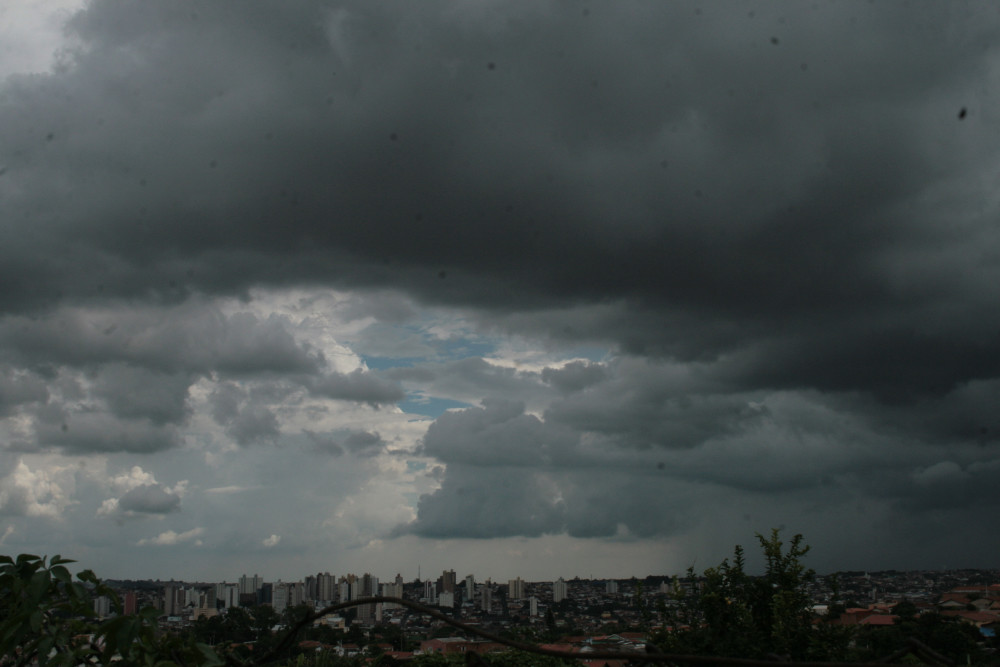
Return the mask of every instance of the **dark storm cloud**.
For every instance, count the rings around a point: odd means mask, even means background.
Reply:
[[[0,409],[36,414],[38,442],[67,451],[155,451],[178,444],[188,378],[218,377],[212,415],[241,445],[279,437],[283,416],[260,387],[384,406],[417,386],[483,406],[444,414],[427,431],[422,450],[446,466],[440,489],[423,497],[411,531],[424,535],[654,535],[677,531],[691,502],[675,489],[722,489],[731,498],[776,498],[786,507],[813,501],[811,491],[837,488],[837,502],[881,500],[902,527],[924,508],[973,509],[996,478],[996,405],[1000,372],[1000,211],[994,194],[998,155],[996,69],[1000,16],[973,3],[886,4],[773,2],[761,4],[593,3],[586,15],[571,2],[454,3],[210,1],[121,3],[94,0],[68,26],[80,45],[54,74],[13,78],[0,87],[3,223],[0,227],[0,355]],[[550,344],[595,343],[611,346],[614,362],[521,372],[470,359],[376,373],[333,371],[320,353],[294,339],[284,318],[220,313],[210,305],[215,296],[249,298],[252,290],[297,286],[405,293],[347,309],[347,319],[371,316],[393,325],[412,316],[408,303],[456,307],[485,332],[521,335]],[[373,328],[367,351],[420,354],[422,341]],[[33,377],[58,379],[47,404]],[[67,378],[66,367],[88,372],[88,380]],[[338,434],[331,453],[352,447]]]
[[[114,415],[121,418],[149,418],[154,424],[181,423],[186,421],[190,411],[187,403],[188,391],[193,381],[192,376],[181,374],[164,374],[118,364],[110,364],[101,369],[92,393],[105,399]]]
[[[249,445],[261,442],[274,442],[281,434],[279,421],[273,410],[256,396],[234,383],[226,383],[216,388],[209,398],[212,409],[212,416],[218,424],[225,427],[227,433],[241,445]]]
[[[179,511],[181,500],[179,495],[169,491],[159,484],[145,484],[131,489],[118,499],[118,507],[124,512],[131,512],[145,514],[164,514]]]
[[[188,399],[191,387],[201,379],[224,382],[212,400],[215,412],[226,409],[223,395],[236,381],[254,384],[253,392],[240,399],[251,403],[219,421],[240,444],[276,439],[281,427],[271,405],[302,389],[316,396],[382,406],[404,397],[398,385],[360,370],[345,374],[330,370],[323,354],[294,338],[288,319],[275,315],[260,317],[243,311],[227,315],[201,298],[173,306],[133,306],[65,307],[40,315],[7,317],[0,320],[0,357],[10,364],[0,376],[0,411],[10,413],[17,408],[37,421],[34,440],[20,436],[7,446],[28,450],[53,446],[68,451],[155,451],[179,444],[175,427],[185,425],[193,411]]]
[[[347,453],[364,458],[371,457],[381,453],[386,450],[386,443],[378,433],[363,431],[351,431],[346,434],[338,434],[320,433],[304,430],[303,432],[317,451],[337,457]]]
[[[524,403],[495,399],[483,400],[483,407],[450,412],[439,417],[429,428],[423,442],[423,453],[447,462],[468,463],[485,466],[494,465],[520,465],[527,466],[551,463],[574,444],[572,432],[562,430],[525,413]]]
[[[554,336],[611,336],[629,349],[693,358],[748,350],[745,384],[871,390],[888,399],[944,390],[1000,371],[993,318],[965,310],[944,325],[929,327],[926,320],[955,297],[985,306],[989,263],[959,281],[947,275],[954,263],[940,256],[929,277],[920,258],[939,249],[961,249],[985,216],[973,207],[952,212],[950,229],[919,205],[953,170],[973,170],[986,154],[965,138],[976,129],[954,123],[953,95],[975,91],[995,25],[961,7],[928,7],[897,29],[897,7],[775,5],[755,15],[720,9],[697,15],[684,5],[603,7],[584,17],[564,5],[515,3],[501,13],[437,3],[415,10],[382,3],[313,4],[291,8],[261,1],[227,9],[203,2],[182,11],[164,1],[133,8],[98,2],[71,23],[84,46],[64,75],[11,82],[5,92],[12,161],[4,180],[24,221],[34,229],[30,257],[45,249],[53,260],[30,268],[13,261],[7,310],[69,296],[182,298],[191,290],[238,293],[253,284],[322,281],[338,284],[403,286],[425,299],[506,311],[576,302],[622,301],[629,325],[601,331],[552,330]],[[82,281],[84,263],[98,261],[102,271]],[[87,163],[86,185],[66,176]],[[26,256],[15,237],[10,259]]]
[[[981,86],[997,22],[965,5],[926,6],[918,14],[897,6],[774,4],[750,14],[723,6],[697,14],[688,5],[601,6],[586,16],[561,3],[513,3],[501,11],[439,3],[406,9],[389,3],[240,4],[239,9],[200,2],[182,10],[164,1],[131,8],[97,1],[71,23],[83,45],[62,74],[11,81],[4,89],[5,148],[12,156],[3,184],[15,224],[34,230],[6,242],[7,312],[74,298],[142,297],[176,301],[196,290],[240,294],[253,284],[316,283],[402,287],[425,299],[504,312],[576,303],[619,302],[628,321],[596,330],[550,329],[553,336],[615,339],[627,349],[692,359],[744,352],[744,384],[871,390],[884,399],[908,399],[1000,371],[994,310],[991,210],[949,199],[982,193],[961,183],[990,160],[991,141],[973,121],[955,122],[955,106],[988,101]]]
[[[78,366],[122,362],[168,374],[218,372],[236,376],[263,373],[317,372],[325,365],[322,357],[297,342],[287,329],[287,322],[275,315],[263,320],[250,313],[223,314],[215,306],[195,301],[172,308],[143,307],[94,309],[66,308],[41,317],[9,317],[0,322],[0,343],[4,355],[13,362],[44,368],[59,365]]]
[[[576,361],[566,365],[560,369],[546,368],[542,371],[541,377],[544,381],[564,391],[579,391],[605,379],[607,371],[604,366],[600,364]]]
[[[349,373],[341,373],[333,372],[317,377],[309,377],[303,383],[313,395],[340,400],[348,400],[367,403],[374,406],[397,402],[403,398],[404,394],[397,384],[384,380],[371,373],[357,369]]]
[[[609,471],[570,472],[525,466],[481,468],[457,463],[450,465],[440,488],[420,498],[418,519],[398,532],[412,532],[427,537],[488,538],[519,535],[535,537],[545,534],[566,533],[574,537],[609,538],[624,534],[642,537],[671,534],[680,527],[691,524],[691,512],[685,512],[685,499],[679,485],[666,486],[656,477]]]
[[[132,420],[119,420],[105,413],[64,413],[61,419],[51,420],[56,414],[47,414],[48,420],[39,419],[35,426],[35,439],[41,448],[55,448],[71,454],[84,454],[94,452],[117,452],[150,453],[180,446],[181,439],[174,425],[158,425],[146,419]]]
[[[19,372],[9,368],[0,368],[0,417],[8,416],[15,407],[26,403],[43,402],[48,399],[49,394],[44,381],[33,374]]]
[[[860,498],[857,502],[886,503],[901,517],[930,508],[965,510],[998,502],[994,487],[1000,460],[994,446],[983,444],[983,436],[941,440],[946,432],[930,425],[955,419],[947,400],[929,399],[920,405],[928,418],[909,425],[900,413],[858,406],[858,397],[809,392],[740,392],[720,382],[703,367],[619,358],[603,367],[602,377],[585,388],[554,396],[541,417],[526,413],[524,403],[493,399],[479,407],[445,413],[428,428],[422,451],[447,465],[439,490],[421,497],[416,521],[402,529],[427,536],[485,537],[491,533],[535,535],[559,531],[582,537],[667,535],[686,528],[702,510],[678,511],[693,504],[680,489],[716,500],[720,497],[780,498],[786,507],[816,506],[815,492],[822,490],[831,506]],[[460,521],[464,507],[478,508],[476,524]],[[507,507],[503,516],[492,521],[488,516],[494,505]],[[981,385],[968,392],[983,399],[991,394]],[[957,397],[958,404],[976,409],[970,397]],[[545,368],[542,377],[557,371]]]

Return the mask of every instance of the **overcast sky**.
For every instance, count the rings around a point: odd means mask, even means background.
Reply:
[[[1000,13],[989,3],[456,0],[322,2],[145,0],[139,3],[6,0],[0,14],[0,551],[70,555],[103,576],[226,580],[248,573],[289,580],[319,571],[436,576],[445,568],[483,578],[628,577],[706,568],[773,527],[804,534],[817,570],[996,566],[1000,497]]]

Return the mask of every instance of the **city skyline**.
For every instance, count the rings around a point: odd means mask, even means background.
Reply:
[[[804,534],[816,571],[991,567],[1000,548],[993,526],[1000,499],[1000,211],[994,180],[1000,171],[1000,12],[977,3],[630,2],[539,0],[240,2],[9,0],[0,11],[0,481],[0,552],[65,555],[101,576],[220,579],[234,572],[266,571],[276,578],[323,570],[415,574],[453,569],[495,579],[615,578],[714,566],[743,544],[751,570],[761,566],[754,533]]]

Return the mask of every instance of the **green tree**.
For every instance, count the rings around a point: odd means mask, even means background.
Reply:
[[[0,554],[0,653],[11,665],[72,666],[83,664],[110,664],[114,659],[128,665],[167,665],[179,662],[192,665],[219,665],[222,661],[208,646],[172,636],[158,637],[156,632],[157,610],[148,607],[136,615],[123,615],[117,595],[88,570],[77,573],[75,581],[65,565],[74,562],[54,555],[50,560],[30,554],[21,554],[15,559]],[[97,619],[93,611],[93,599],[98,596],[107,596],[112,602],[118,615],[108,619]]]
[[[740,545],[735,547],[732,562],[726,559],[717,567],[707,569],[699,581],[691,568],[675,599],[680,606],[666,618],[675,630],[660,632],[653,640],[666,651],[753,658],[761,658],[773,655],[803,660],[816,654],[809,599],[806,587],[815,577],[814,571],[803,564],[802,559],[809,551],[801,535],[795,535],[786,546],[776,529],[768,536],[756,534],[766,562],[764,576],[754,577],[746,574],[744,550]]]

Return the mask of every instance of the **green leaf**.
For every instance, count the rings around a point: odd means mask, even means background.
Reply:
[[[209,667],[214,667],[218,665],[222,665],[223,661],[213,648],[203,643],[196,643],[196,647],[204,658],[203,664]]]
[[[72,579],[68,570],[64,567],[60,565],[55,566],[50,568],[50,572],[53,577],[64,584],[70,584]]]

